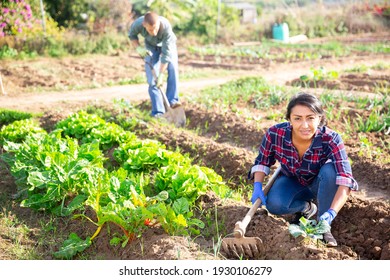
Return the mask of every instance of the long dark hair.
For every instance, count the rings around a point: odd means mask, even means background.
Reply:
[[[302,92],[298,93],[298,94],[291,98],[289,103],[287,107],[286,118],[288,120],[290,120],[290,117],[292,108],[298,105],[306,106],[307,107],[316,114],[320,116],[320,122],[319,127],[325,126],[327,123],[326,115],[324,109],[323,111],[322,105],[318,98],[313,95]]]

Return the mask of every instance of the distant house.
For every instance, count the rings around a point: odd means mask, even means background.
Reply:
[[[234,2],[232,3],[226,3],[227,6],[235,8],[241,11],[241,23],[256,23],[257,21],[257,11],[256,6],[249,3],[242,2],[238,3],[239,2],[235,3]]]

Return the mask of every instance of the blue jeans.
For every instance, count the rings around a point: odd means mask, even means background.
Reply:
[[[334,165],[332,163],[328,163],[322,166],[319,173],[310,186],[302,186],[296,178],[286,176],[282,175],[277,178],[274,183],[268,194],[267,203],[267,210],[271,213],[276,215],[291,214],[304,211],[307,204],[306,202],[316,199],[318,204],[318,210],[317,215],[320,216],[329,209],[338,188],[336,184],[336,173]]]
[[[171,106],[179,101],[178,90],[178,57],[176,51],[172,58],[171,57],[172,61],[168,63],[167,70],[168,74],[167,81],[166,95],[169,102]],[[165,113],[165,109],[162,97],[160,91],[156,86],[155,79],[153,76],[150,66],[146,62],[145,69],[148,86],[148,90],[152,105],[152,110],[151,115],[153,116]],[[147,47],[152,52],[152,56],[147,56],[144,60],[152,65],[157,76],[159,75],[161,51],[161,47],[157,47],[153,48]]]

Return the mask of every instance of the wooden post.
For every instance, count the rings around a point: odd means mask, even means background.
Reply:
[[[0,73],[0,93],[3,95],[7,95],[7,94],[4,89],[1,75],[1,71]]]

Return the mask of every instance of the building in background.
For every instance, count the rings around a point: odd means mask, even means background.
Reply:
[[[235,8],[239,10],[240,10],[241,22],[242,23],[257,23],[257,15],[258,17],[256,6],[249,3],[241,2],[234,2],[230,3],[226,3],[227,6]]]

